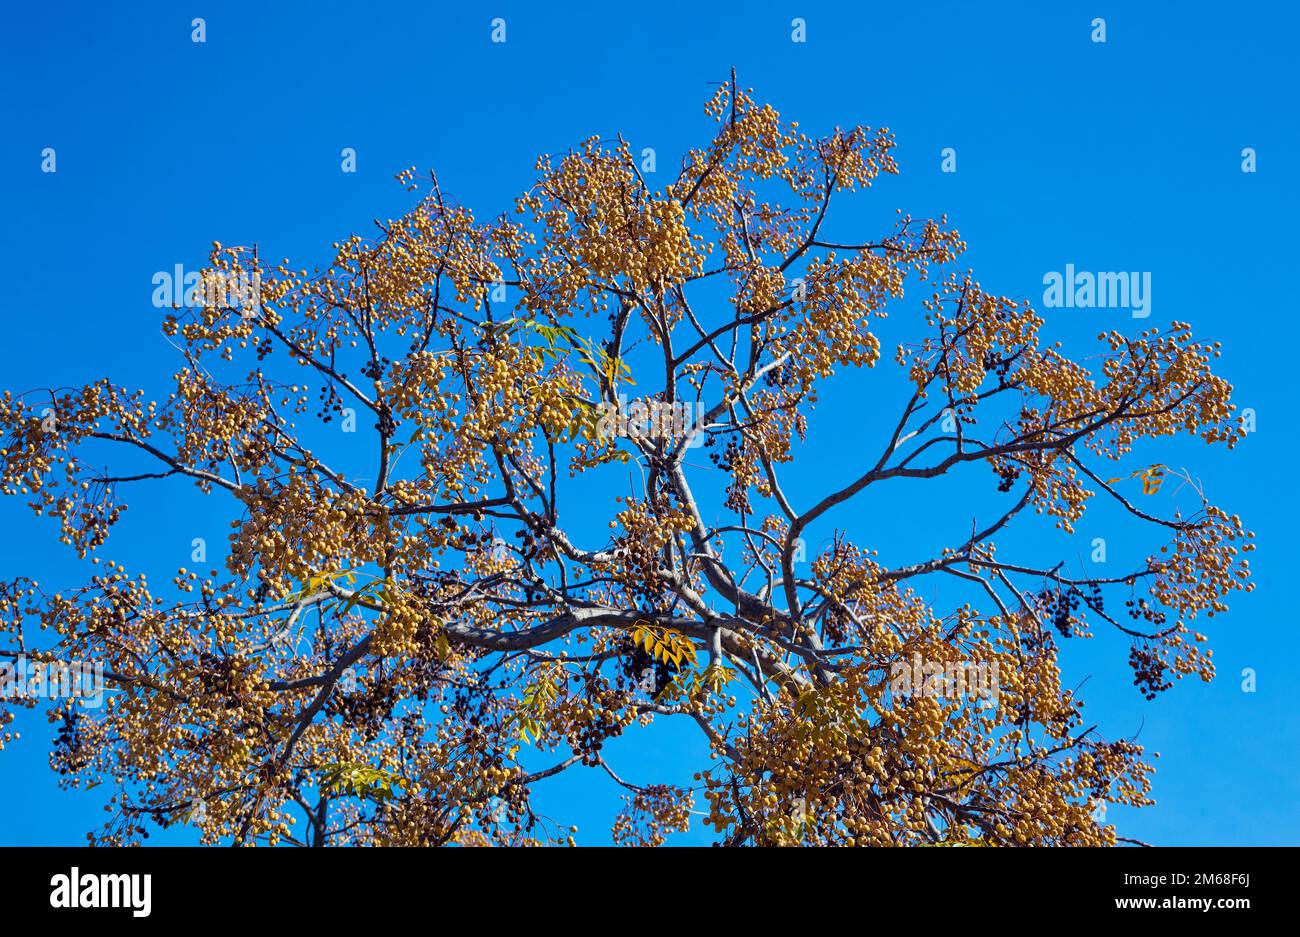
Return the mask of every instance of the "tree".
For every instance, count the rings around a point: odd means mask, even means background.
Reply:
[[[1150,803],[1143,747],[1084,728],[1081,699],[1059,679],[1061,645],[1101,624],[1129,636],[1136,684],[1150,697],[1182,675],[1214,672],[1193,619],[1225,611],[1229,592],[1250,589],[1243,524],[1199,496],[1196,514],[1165,519],[1138,504],[1173,471],[1131,461],[1140,442],[1182,433],[1231,448],[1243,434],[1212,360],[1220,353],[1178,322],[1131,337],[1109,330],[1081,362],[1039,337],[1043,322],[1026,303],[988,293],[956,262],[966,245],[946,222],[902,217],[882,239],[841,243],[824,233],[832,200],[897,172],[890,132],[859,127],[812,138],[735,84],[734,74],[705,105],[717,131],[662,189],[651,188],[627,143],[590,139],[560,158],[537,161],[538,180],[508,215],[483,223],[412,169],[397,178],[421,197],[409,214],[335,244],[332,263],[311,273],[263,260],[257,249],[214,245],[200,303],[170,310],[163,326],[185,360],[161,404],[105,380],[77,389],[2,397],[3,488],[59,524],[61,540],[97,565],[85,586],[52,595],[23,576],[3,585],[5,658],[102,661],[113,689],[100,710],[57,700],[50,715],[64,724],[50,761],[71,787],[106,783],[110,819],[93,841],[133,842],[155,824],[193,823],[207,842],[466,844],[569,841],[573,830],[533,810],[532,786],[563,771],[594,767],[628,792],[612,830],[619,841],[658,843],[700,810],[725,844],[1114,844],[1097,805]],[[162,591],[141,572],[97,556],[130,488],[173,479],[230,502],[233,518],[225,570],[180,570]],[[906,566],[884,564],[870,542],[832,524],[847,502],[878,490],[911,498],[920,479],[992,471],[998,482],[970,535]],[[880,322],[907,285],[930,293],[893,358],[906,377],[872,403],[899,407],[889,438],[843,445],[844,461],[783,487],[823,388],[837,372],[881,366]],[[1097,497],[1168,539],[1157,555],[1118,574],[1073,573],[1060,558],[1001,559],[993,540],[1038,514],[1069,535]],[[604,743],[663,719],[691,721],[713,755],[684,786],[639,784],[605,759]],[[936,609],[923,582],[954,580],[967,598]]]

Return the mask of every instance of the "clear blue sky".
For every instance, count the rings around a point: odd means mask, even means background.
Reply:
[[[1066,677],[1086,682],[1087,716],[1110,738],[1134,736],[1160,754],[1152,809],[1110,812],[1124,834],[1161,844],[1300,842],[1297,612],[1288,576],[1295,575],[1293,333],[1297,144],[1295,53],[1300,16],[1294,5],[1109,2],[868,4],[855,2],[559,4],[487,3],[221,3],[11,4],[0,40],[0,310],[0,387],[15,389],[81,384],[108,374],[124,385],[157,388],[175,369],[150,300],[154,271],[201,267],[211,242],[252,244],[310,266],[326,259],[329,243],[413,203],[391,177],[407,165],[436,169],[443,187],[486,218],[531,184],[533,159],[597,133],[657,149],[662,180],[710,131],[700,107],[728,70],[810,133],[859,122],[895,131],[902,174],[846,205],[835,225],[871,237],[901,208],[917,217],[946,213],[972,246],[964,258],[987,289],[1040,302],[1044,272],[1064,268],[1152,271],[1152,318],[1140,322],[1117,310],[1049,310],[1049,328],[1066,341],[1182,320],[1225,345],[1220,370],[1235,385],[1237,405],[1257,410],[1259,430],[1232,454],[1198,445],[1151,447],[1148,460],[1186,467],[1257,533],[1256,593],[1235,599],[1231,614],[1206,623],[1221,675],[1211,686],[1187,680],[1149,704],[1132,688],[1125,641],[1108,634],[1064,647]],[[0,843],[75,843],[103,818],[96,795],[63,795],[46,765],[43,720],[23,718],[27,740],[0,754]],[[931,556],[937,531],[966,531],[990,487],[987,472],[856,504],[835,519],[894,563]],[[184,563],[195,535],[222,542],[226,504],[175,486],[133,507],[106,552],[160,578]],[[890,367],[848,377],[825,399],[797,481],[809,491],[843,483],[877,412],[896,413],[900,377]],[[83,573],[48,528],[12,498],[0,503],[0,576],[32,574],[51,587],[75,583]],[[580,824],[583,842],[603,842],[620,794],[602,774],[589,771],[538,785],[539,805]],[[690,727],[662,726],[641,746],[616,741],[608,755],[621,774],[641,781],[679,780],[704,750]],[[1075,562],[1093,536],[1107,536],[1114,568],[1145,556],[1153,542],[1127,539],[1117,517],[1098,513],[1074,541],[1017,533],[1003,546]],[[489,43],[490,20],[505,17],[509,41]],[[342,148],[356,148],[358,173],[339,172]],[[207,43],[190,42],[192,17],[206,18]],[[1242,148],[1256,148],[1258,173],[1241,172]],[[1259,692],[1242,693],[1240,672],[1256,668]],[[1106,18],[1107,43],[1090,42],[1093,17]],[[790,42],[793,17],[807,20],[807,43]],[[943,148],[956,149],[958,172],[940,173]],[[56,149],[58,173],[41,173],[43,148]],[[915,315],[918,291],[895,314]],[[1171,514],[1179,495],[1165,492],[1161,509]],[[700,826],[676,842],[706,842]]]

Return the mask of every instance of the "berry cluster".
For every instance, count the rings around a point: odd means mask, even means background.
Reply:
[[[787,359],[783,364],[765,373],[764,380],[768,387],[779,388],[784,388],[795,382],[797,372],[792,360]]]
[[[1165,677],[1167,668],[1165,663],[1155,651],[1148,647],[1135,644],[1130,650],[1129,662],[1134,671],[1134,683],[1148,700],[1154,699],[1157,694],[1172,687],[1172,682]]]
[[[997,490],[1001,492],[1005,492],[1010,491],[1014,483],[1021,473],[1020,468],[1013,462],[1008,461],[995,467],[995,470],[1000,479]]]
[[[734,439],[730,439],[727,443],[722,453],[714,452],[709,453],[709,457],[715,466],[725,472],[730,472],[734,463],[741,453],[741,444]],[[706,442],[706,447],[711,447],[715,445],[715,438],[711,435]]]
[[[329,698],[327,712],[331,715],[337,714],[342,716],[343,724],[356,730],[362,739],[368,742],[378,737],[383,731],[400,699],[397,683],[392,679],[380,678],[368,686],[358,687],[357,692],[346,694],[336,690]]]
[[[1055,605],[1052,613],[1054,626],[1061,636],[1067,638],[1071,636],[1070,623],[1070,616],[1078,607],[1081,596],[1080,592],[1074,588],[1058,590],[1055,596]]]
[[[65,777],[78,771],[85,765],[87,758],[82,742],[80,727],[81,714],[79,710],[70,706],[64,710],[51,755],[51,763],[60,775]]]
[[[333,382],[327,382],[321,387],[320,396],[320,409],[317,413],[317,417],[326,423],[331,422],[334,414],[342,415],[343,411],[342,400]]]
[[[1010,357],[1000,358],[991,351],[987,351],[984,356],[983,366],[986,371],[992,370],[998,377],[1000,383],[1005,383],[1012,359]],[[1006,310],[1000,310],[997,318],[1004,322],[1008,317]]]
[[[1130,599],[1125,603],[1129,617],[1136,621],[1143,620],[1158,627],[1164,625],[1167,620],[1167,615],[1149,604],[1145,598]]]
[[[653,672],[654,683],[650,693],[651,699],[657,701],[681,668],[681,665],[670,661],[656,661],[641,645],[635,645],[621,658],[620,665],[622,674],[631,685],[640,686],[647,672]]]
[[[361,373],[372,380],[379,380],[391,363],[391,359],[380,355],[379,357],[370,359],[361,369]]]

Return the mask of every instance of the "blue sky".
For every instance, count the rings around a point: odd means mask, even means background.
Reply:
[[[1066,678],[1084,685],[1088,717],[1110,738],[1134,736],[1158,753],[1154,808],[1109,813],[1124,834],[1160,844],[1276,844],[1300,842],[1297,617],[1286,577],[1298,559],[1291,512],[1297,429],[1292,404],[1290,259],[1296,255],[1295,8],[1280,4],[1231,5],[1142,3],[904,4],[816,3],[559,5],[394,3],[29,5],[11,8],[0,44],[0,206],[1,388],[77,385],[109,374],[121,384],[157,389],[176,368],[150,300],[155,271],[202,266],[211,241],[259,245],[308,267],[326,259],[330,242],[414,204],[391,177],[404,167],[436,168],[442,187],[485,218],[506,208],[533,180],[533,159],[598,134],[656,148],[664,183],[684,150],[708,139],[701,106],[734,64],[742,83],[811,133],[858,123],[894,130],[902,173],[840,207],[834,231],[883,234],[897,207],[918,217],[946,213],[971,246],[963,260],[989,290],[1041,303],[1044,272],[1063,269],[1151,271],[1152,317],[1137,321],[1121,310],[1045,310],[1053,336],[1079,343],[1110,327],[1136,331],[1178,319],[1225,346],[1219,369],[1234,385],[1237,405],[1256,409],[1259,428],[1233,454],[1199,445],[1151,446],[1144,459],[1185,467],[1257,534],[1255,594],[1235,597],[1231,614],[1206,622],[1221,676],[1211,685],[1185,681],[1149,704],[1132,688],[1125,640],[1106,634],[1064,647]],[[986,474],[974,474],[854,503],[835,519],[894,563],[931,556],[938,532],[963,532],[991,489]],[[97,796],[61,794],[45,761],[43,720],[24,719],[25,740],[0,754],[0,843],[76,843],[102,819]],[[810,494],[850,479],[864,439],[898,409],[901,378],[890,365],[845,377],[823,401],[795,483]],[[225,504],[176,484],[134,505],[106,552],[162,577],[186,561],[193,536],[224,540]],[[0,576],[31,575],[52,586],[76,583],[81,568],[39,521],[13,499],[0,502]],[[705,751],[691,727],[661,725],[638,745],[620,739],[608,755],[621,774],[643,781],[680,780]],[[570,774],[537,787],[538,803],[551,814],[580,824],[583,842],[604,842],[620,793],[601,773]],[[1026,530],[1006,546],[1075,561],[1095,535],[1106,537],[1116,570],[1153,548],[1101,511],[1071,540]],[[893,313],[901,330],[924,296],[917,290]],[[488,41],[493,17],[507,20],[507,43]],[[356,148],[357,173],[340,172],[342,148]],[[1258,692],[1241,692],[1242,668],[1256,668]],[[207,42],[191,42],[192,17],[206,18]],[[1243,147],[1256,149],[1258,172],[1241,172]],[[957,151],[957,173],[939,171],[945,147]],[[45,147],[57,151],[57,173],[40,172]],[[1107,42],[1091,42],[1093,18],[1106,19]],[[793,18],[806,20],[807,42],[791,42]],[[1171,515],[1179,494],[1166,490],[1162,510]],[[699,825],[676,842],[707,841]]]

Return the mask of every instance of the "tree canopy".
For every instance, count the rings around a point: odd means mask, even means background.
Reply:
[[[169,309],[162,327],[181,355],[172,390],[160,401],[112,382],[0,397],[4,493],[23,497],[92,568],[83,585],[54,592],[21,575],[0,585],[0,658],[102,661],[111,690],[100,709],[55,700],[49,716],[63,725],[50,760],[69,787],[99,786],[109,809],[95,843],[134,842],[155,826],[191,823],[208,843],[505,844],[572,841],[571,821],[535,811],[531,791],[562,771],[596,770],[625,790],[626,808],[609,822],[616,842],[657,844],[701,817],[724,844],[1115,844],[1118,832],[1098,816],[1098,803],[1149,804],[1150,766],[1136,741],[1110,741],[1083,720],[1081,697],[1061,682],[1063,643],[1111,627],[1131,638],[1133,678],[1145,696],[1214,669],[1196,620],[1226,611],[1229,593],[1250,588],[1242,521],[1199,496],[1195,514],[1162,518],[1141,497],[1173,470],[1136,461],[1143,441],[1184,434],[1230,449],[1243,434],[1208,345],[1177,321],[1133,335],[1107,330],[1077,356],[1039,336],[1044,322],[1026,302],[987,292],[959,262],[966,245],[946,221],[899,216],[891,231],[843,243],[824,234],[835,203],[898,171],[890,131],[859,126],[812,137],[731,80],[705,106],[717,129],[660,188],[625,141],[593,138],[536,164],[537,180],[507,214],[481,222],[426,173],[398,176],[418,200],[406,215],[334,244],[332,261],[311,270],[269,260],[253,247],[214,245],[202,284],[212,301]],[[230,544],[223,566],[157,570],[158,557],[100,558],[133,488],[180,481],[230,505]],[[952,507],[983,522],[908,566],[882,562],[878,532],[837,526],[844,505],[881,485],[889,498],[920,497],[921,481],[960,472],[988,478],[988,502]],[[1117,505],[1133,525],[1158,531],[1167,544],[1131,570],[1076,573],[1058,557],[1002,555],[994,541],[1018,524],[1053,525],[1070,534],[1096,499]],[[897,376],[871,407],[898,409],[884,438],[844,442],[842,459],[783,486],[835,376],[873,367]],[[646,732],[655,720],[682,720],[700,732],[711,753],[681,785],[645,782],[605,757],[607,740]],[[937,608],[923,582],[960,580],[970,599]],[[877,324],[892,310],[912,337],[885,351]],[[994,686],[961,689],[967,665],[993,668]],[[0,726],[32,700],[0,699]]]

